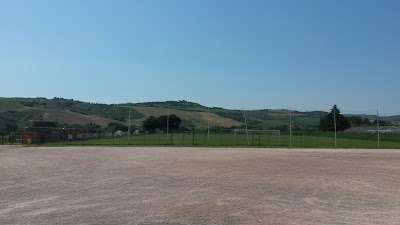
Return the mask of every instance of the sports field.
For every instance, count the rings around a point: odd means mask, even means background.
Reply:
[[[296,133],[291,136],[286,133],[279,134],[259,133],[252,133],[247,136],[246,134],[220,133],[194,133],[142,134],[138,136],[106,137],[100,135],[100,138],[96,138],[88,139],[84,138],[80,140],[64,140],[53,143],[44,143],[48,146],[80,146],[84,145],[99,146],[114,145],[129,146],[127,145],[136,146],[196,146],[219,147],[238,147],[242,146],[267,147],[278,147],[311,148],[335,148],[335,142],[334,133],[330,132],[308,132],[303,133]],[[378,140],[376,134],[368,134],[346,133],[338,133],[336,142],[337,148],[342,148],[373,149],[378,148]],[[379,148],[389,149],[400,149],[400,134],[381,134],[379,138]]]
[[[400,224],[400,150],[370,150],[302,149],[228,148],[148,147],[40,147],[0,146],[0,224],[141,224],[146,225],[165,224],[327,224]]]

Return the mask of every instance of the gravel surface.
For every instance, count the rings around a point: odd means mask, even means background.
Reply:
[[[167,224],[286,224],[400,224],[400,150],[337,150],[315,149],[275,149],[207,148],[137,147],[133,148],[101,147],[38,147],[0,146],[0,224],[140,224],[144,225]]]

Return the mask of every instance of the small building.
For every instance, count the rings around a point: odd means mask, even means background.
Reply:
[[[63,140],[67,141],[68,140],[73,140],[82,139],[88,130],[84,128],[58,128],[57,123],[53,122],[41,121],[34,121],[31,126],[26,128],[22,135],[22,144],[32,144],[45,143],[58,142]]]

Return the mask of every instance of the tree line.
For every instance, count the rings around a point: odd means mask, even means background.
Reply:
[[[372,121],[367,118],[363,118],[360,116],[353,116],[347,117],[341,114],[340,110],[338,109],[337,105],[334,105],[329,114],[328,114],[320,119],[319,125],[319,129],[322,131],[335,131],[335,121],[336,123],[336,129],[337,131],[341,131],[345,130],[349,128],[353,125],[357,126],[364,125],[375,125],[377,124],[377,120]],[[389,123],[385,121],[381,120],[379,120],[379,124],[382,126],[389,125]]]

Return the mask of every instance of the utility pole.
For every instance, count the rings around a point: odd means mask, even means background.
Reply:
[[[128,127],[128,146],[130,142],[130,135],[131,131],[130,133],[131,123],[131,108],[129,108],[129,112]]]
[[[244,106],[243,109],[243,110],[245,122],[246,131],[247,141],[247,145],[249,145],[249,140],[248,131],[247,120]]]
[[[169,107],[168,105],[167,116],[167,137],[169,133]]]
[[[334,141],[335,149],[337,146],[337,132],[336,117],[336,107],[333,108],[334,112],[334,126],[335,136],[334,134],[335,138]]]
[[[290,135],[289,139],[290,147],[292,147],[292,112],[291,108],[289,109],[290,119],[289,117],[290,125],[289,127]]]
[[[379,112],[377,108],[377,130],[378,144],[378,150],[380,147],[380,132],[379,117]]]
[[[210,109],[208,107],[208,119],[207,117],[208,123],[208,146],[210,143],[210,120],[209,122],[210,112],[209,113]]]

